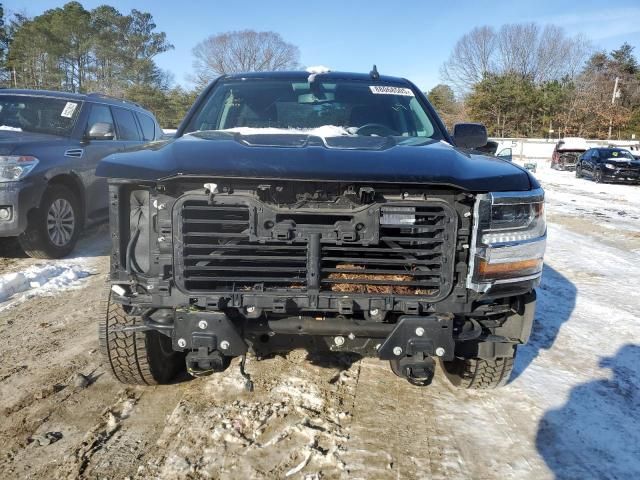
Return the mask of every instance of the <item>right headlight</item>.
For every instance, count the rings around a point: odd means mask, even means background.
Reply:
[[[17,156],[13,155],[9,156],[3,155],[0,158],[0,183],[20,180],[26,176],[38,163],[38,159],[32,156]]]
[[[467,283],[468,288],[482,292],[486,291],[496,284],[514,282],[539,278],[542,272],[544,254],[546,243],[546,225],[544,207],[544,193],[542,188],[527,192],[495,192],[478,196],[474,210],[474,224],[470,257],[470,265]]]

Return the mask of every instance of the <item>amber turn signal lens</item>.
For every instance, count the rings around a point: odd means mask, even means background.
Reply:
[[[477,272],[481,278],[490,278],[497,279],[531,275],[541,271],[543,260],[541,259],[530,259],[515,262],[495,263],[492,264],[480,259]]]

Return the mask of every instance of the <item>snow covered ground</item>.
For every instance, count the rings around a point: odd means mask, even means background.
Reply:
[[[66,262],[58,262],[50,264],[37,264],[19,272],[0,275],[0,310],[39,294],[52,294],[58,291],[81,285],[81,280],[91,274],[89,269],[80,263]]]
[[[16,242],[10,242],[4,239],[0,249],[0,311],[10,308],[36,296],[48,296],[55,295],[68,289],[81,288],[85,285],[84,279],[98,271],[95,266],[96,260],[96,255],[105,253],[108,246],[107,227],[104,225],[90,229],[86,232],[70,257],[58,260],[41,260],[26,258],[19,258],[22,254]],[[8,251],[5,258],[3,249]]]

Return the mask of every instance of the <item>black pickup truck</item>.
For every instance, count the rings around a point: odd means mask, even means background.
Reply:
[[[423,94],[409,80],[379,75],[375,69],[371,74],[286,72],[221,76],[204,91],[184,120],[174,139],[107,157],[98,167],[97,174],[109,178],[112,250],[109,297],[99,325],[101,346],[115,377],[126,383],[156,384],[168,382],[185,367],[194,377],[226,369],[233,357],[242,357],[241,370],[248,350],[258,357],[299,348],[317,352],[348,352],[388,360],[394,373],[417,385],[429,385],[438,359],[453,384],[468,388],[491,388],[507,383],[518,346],[529,340],[546,239],[543,191],[531,173],[507,161],[474,153],[473,149],[487,144],[486,130],[478,124],[458,124],[450,135]]]

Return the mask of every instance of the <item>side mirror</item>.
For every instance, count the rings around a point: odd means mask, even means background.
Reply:
[[[459,148],[468,149],[472,149],[486,145],[488,141],[488,137],[486,128],[484,125],[475,123],[462,123],[454,125],[453,136],[454,142]]]
[[[86,137],[90,140],[113,140],[115,137],[115,133],[113,124],[105,122],[98,122],[93,124],[89,130]]]
[[[513,160],[512,152],[512,148],[505,148],[500,151],[496,156],[510,162]]]

